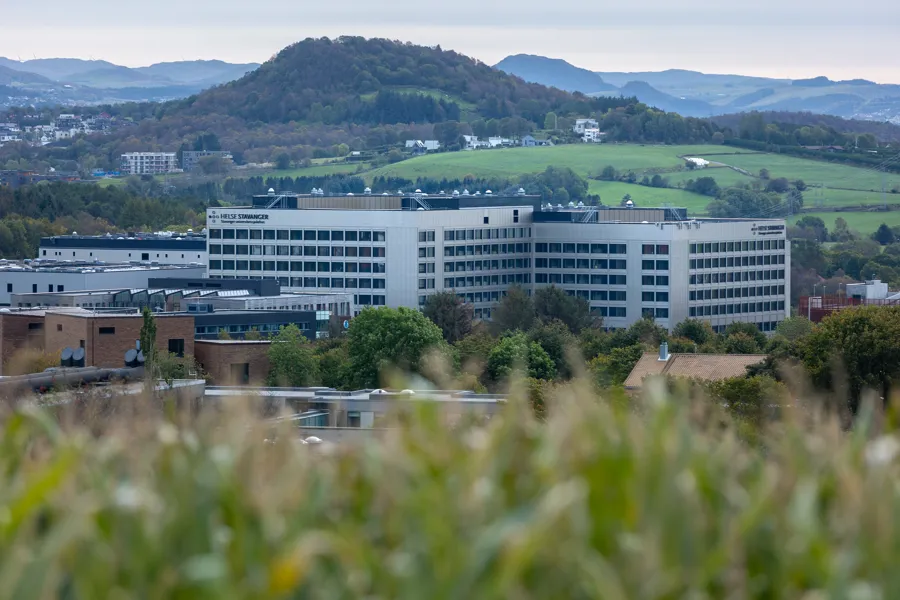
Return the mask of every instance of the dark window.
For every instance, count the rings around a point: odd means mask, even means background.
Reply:
[[[57,324],[57,331],[59,332],[63,331],[63,327],[62,324]]]
[[[43,330],[43,323],[29,323],[28,326],[28,330],[32,331],[35,330]]]
[[[143,261],[149,260],[149,253],[142,253],[141,258],[142,262]]]
[[[179,357],[184,357],[184,339],[178,338],[180,339],[168,339],[168,351],[173,354]]]
[[[99,334],[102,335],[114,335],[115,333],[115,327],[100,327],[99,330]]]
[[[53,292],[53,286],[54,285],[50,284],[48,286],[48,292]]]
[[[62,285],[57,285],[57,292],[64,292],[64,286]]]
[[[7,286],[7,292],[11,292],[13,291],[13,287],[11,283],[8,283]]]
[[[33,284],[32,287],[32,291],[33,293],[37,293],[37,284]]]
[[[484,218],[483,216],[483,224],[489,224],[489,217],[485,216]]]

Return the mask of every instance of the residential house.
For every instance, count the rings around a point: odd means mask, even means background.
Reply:
[[[489,142],[484,141],[480,141],[477,136],[464,135],[463,137],[466,143],[466,149],[471,150],[489,147]]]
[[[521,142],[521,146],[526,147],[533,147],[537,146],[537,141],[532,135],[527,135],[522,138]]]
[[[586,129],[599,129],[599,124],[597,120],[593,119],[576,119],[575,125],[573,127],[573,131],[577,134],[584,135]]]
[[[438,151],[441,146],[440,142],[436,140],[426,140],[423,142],[427,151]]]
[[[646,353],[641,357],[624,383],[625,390],[640,390],[645,379],[649,377],[670,377],[692,379],[702,381],[715,381],[746,376],[748,367],[759,364],[765,360],[766,355],[760,354],[695,354],[683,353],[669,354],[667,343],[662,343],[659,353]]]
[[[605,132],[601,132],[599,129],[593,128],[588,128],[584,130],[582,138],[585,143],[598,143],[602,142],[606,134]]]
[[[421,155],[426,153],[426,148],[423,142],[418,140],[408,140],[406,143],[406,149],[410,151],[413,155]]]

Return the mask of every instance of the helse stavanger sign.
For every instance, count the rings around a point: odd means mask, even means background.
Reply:
[[[270,215],[266,213],[228,213],[215,211],[208,214],[211,223],[230,224],[245,224],[262,223],[268,221]]]

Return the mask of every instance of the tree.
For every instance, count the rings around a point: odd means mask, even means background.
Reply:
[[[487,370],[490,377],[496,382],[500,382],[509,378],[517,371],[523,371],[527,377],[546,380],[552,379],[556,373],[554,363],[541,346],[534,342],[530,342],[523,332],[502,338],[491,351],[488,358]]]
[[[755,354],[760,353],[761,349],[759,345],[755,339],[746,333],[742,332],[735,332],[725,338],[724,346],[727,354]]]
[[[204,156],[199,159],[198,164],[204,175],[219,175],[227,173],[229,169],[228,161],[219,156]]]
[[[795,226],[802,229],[812,231],[814,235],[814,239],[819,242],[826,242],[828,239],[828,231],[823,220],[821,218],[809,215],[805,215],[795,222]]]
[[[462,370],[469,372],[476,371],[484,368],[491,350],[494,346],[496,341],[483,326],[454,344]]]
[[[720,193],[720,189],[715,179],[711,177],[701,177],[694,181],[689,181],[686,187],[687,190],[695,193],[712,197],[716,197]]]
[[[281,329],[272,339],[268,354],[270,365],[268,380],[269,385],[281,387],[309,387],[319,382],[319,367],[318,360],[308,341],[296,325],[292,324]]]
[[[807,336],[799,342],[799,353],[805,367],[813,382],[822,388],[836,389],[839,381],[845,380],[848,387],[848,399],[851,409],[856,410],[864,390],[873,389],[888,403],[891,398],[891,393],[900,377],[900,345],[896,344],[900,336],[900,306],[864,306],[834,313],[823,321]],[[837,363],[838,373],[832,371]]]
[[[332,346],[322,346],[321,350],[318,354],[320,376],[322,385],[337,389],[348,389],[353,381],[349,369],[349,356],[346,340],[341,340]]]
[[[602,388],[622,385],[626,380],[645,351],[641,344],[634,344],[629,346],[613,348],[608,355],[601,355],[593,359],[588,366],[588,370],[592,373],[597,384]]]
[[[652,317],[645,316],[634,322],[628,329],[628,336],[637,343],[642,344],[646,347],[657,348],[668,338],[668,334],[666,330],[655,322]]]
[[[544,120],[544,130],[555,130],[557,127],[558,116],[553,112],[548,112]]]
[[[568,355],[576,348],[576,339],[572,334],[566,324],[558,320],[553,320],[541,324],[529,331],[527,335],[530,342],[537,343],[547,354],[554,363],[556,371],[560,378],[569,379],[573,374]]]
[[[784,338],[791,343],[796,342],[808,335],[813,331],[813,324],[804,316],[797,316],[786,319],[778,324],[776,328],[776,334]]]
[[[618,172],[615,167],[611,165],[607,165],[601,172],[598,177],[599,179],[607,181],[613,181],[617,180],[619,176]]]
[[[762,333],[756,324],[743,322],[734,322],[727,326],[724,332],[725,339],[737,333],[742,333],[754,341],[756,345],[756,347],[761,348],[765,346],[767,341],[766,335]]]
[[[716,335],[712,328],[707,322],[694,319],[688,319],[676,325],[673,331],[673,335],[677,337],[681,337],[689,339],[699,345],[705,344],[714,339]]]
[[[291,160],[290,156],[286,153],[280,153],[275,159],[275,165],[276,169],[281,170],[286,170],[290,168],[291,164]]]
[[[152,391],[155,387],[155,382],[157,375],[157,353],[156,346],[157,328],[154,315],[148,307],[144,307],[142,315],[143,321],[139,335],[140,349],[144,356],[145,381],[145,388]]]
[[[882,223],[872,238],[883,246],[885,246],[894,243],[896,240],[895,234],[888,225]]]
[[[244,335],[244,340],[251,341],[259,341],[263,339],[261,333],[256,327],[252,327],[250,331],[246,332],[245,337]]]
[[[761,168],[759,172],[759,178],[764,180],[768,180],[770,177],[770,173],[768,169],[764,168]]]
[[[725,140],[725,135],[721,132],[716,132],[711,136],[711,141],[713,144],[720,145],[724,144]]]
[[[506,294],[494,308],[492,312],[491,328],[497,334],[515,330],[526,331],[530,329],[536,318],[535,309],[532,299],[521,286],[513,286],[508,289]]]
[[[423,311],[424,315],[440,328],[446,341],[452,344],[467,336],[472,331],[474,310],[473,306],[464,302],[458,295],[451,291],[445,291],[428,296]]]
[[[347,334],[349,363],[352,376],[358,387],[377,387],[386,369],[396,368],[414,373],[421,373],[425,365],[424,361],[431,351],[445,351],[447,347],[440,329],[419,311],[403,307],[397,309],[381,307],[364,309],[351,323]]]
[[[534,310],[537,317],[541,322],[548,323],[557,320],[565,324],[573,334],[577,334],[581,331],[594,325],[594,319],[590,312],[590,304],[582,298],[568,295],[563,289],[552,286],[539,288],[534,295]]]

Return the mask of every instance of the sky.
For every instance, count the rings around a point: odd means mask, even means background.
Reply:
[[[286,45],[308,37],[351,35],[383,37],[452,49],[493,65],[509,54],[527,53],[565,59],[573,64],[596,71],[652,71],[672,68],[786,78],[826,76],[836,79],[864,78],[883,83],[900,83],[900,64],[895,49],[900,26],[900,1],[891,0],[726,0],[719,2],[690,2],[682,0],[630,0],[626,2],[589,2],[585,0],[384,0],[342,0],[338,2],[295,0],[155,0],[151,3],[124,3],[119,0],[83,0],[75,5],[67,0],[40,0],[37,12],[36,4],[17,0],[0,0],[5,25],[0,40],[0,56],[16,59],[63,57],[102,59],[128,66],[142,66],[158,62],[214,58],[231,62],[264,62]]]

